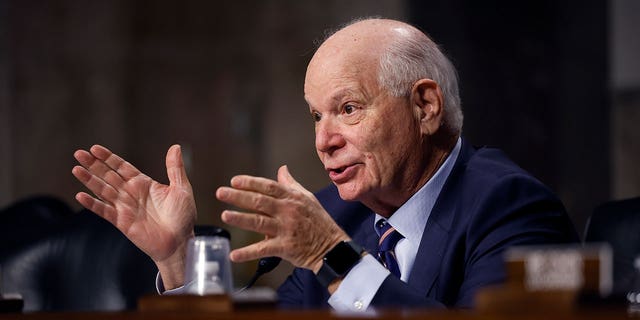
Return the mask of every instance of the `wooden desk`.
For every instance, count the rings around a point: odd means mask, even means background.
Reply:
[[[0,314],[0,319],[35,320],[65,319],[72,320],[108,320],[112,319],[125,320],[140,320],[144,319],[161,320],[181,320],[190,319],[197,320],[201,319],[206,320],[217,319],[252,320],[271,319],[294,320],[345,319],[356,319],[360,320],[369,318],[395,320],[404,319],[432,319],[455,320],[515,319],[550,320],[600,320],[633,319],[628,316],[625,310],[619,309],[600,309],[598,310],[584,310],[568,313],[550,313],[540,312],[525,314],[491,314],[468,311],[399,310],[386,310],[365,315],[355,315],[337,314],[328,310],[304,311],[260,310],[247,310],[231,312],[117,312],[59,313]]]
[[[137,311],[117,312],[64,312],[54,313],[50,312],[22,313],[0,313],[0,319],[34,320],[69,319],[108,320],[112,319],[135,320],[150,319],[155,320],[216,319],[259,320],[263,319],[302,320],[337,319],[356,319],[360,320],[370,318],[389,320],[412,319],[477,320],[493,319],[578,320],[640,319],[640,315],[628,316],[625,304],[616,303],[612,304],[599,299],[595,300],[577,299],[575,295],[570,297],[567,293],[526,294],[518,290],[513,291],[495,287],[496,290],[486,290],[478,296],[477,309],[473,310],[392,309],[378,310],[362,314],[350,314],[340,313],[330,310],[304,310],[296,311],[278,310],[273,303],[242,302],[232,303],[228,296],[164,296],[150,295],[139,300]]]

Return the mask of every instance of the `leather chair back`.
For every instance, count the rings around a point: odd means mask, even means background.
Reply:
[[[623,295],[632,289],[638,276],[637,271],[634,266],[634,261],[640,254],[640,197],[631,199],[607,202],[597,207],[594,211],[587,224],[585,235],[585,242],[604,242],[609,243],[613,251],[613,293]]]
[[[0,265],[2,269],[1,290],[6,293],[20,293],[24,300],[24,311],[108,311],[134,309],[139,296],[155,293],[155,277],[157,270],[152,261],[111,224],[86,209],[76,214],[63,203],[51,198],[40,197],[23,201],[0,212],[1,229],[0,242]]]

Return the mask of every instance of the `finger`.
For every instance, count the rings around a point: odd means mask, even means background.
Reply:
[[[90,190],[98,197],[104,201],[111,203],[115,202],[119,198],[119,193],[112,186],[108,184],[103,180],[96,176],[92,174],[85,168],[81,166],[75,166],[72,170],[72,174],[84,185]]]
[[[175,185],[179,187],[186,187],[190,188],[190,184],[187,175],[182,156],[181,147],[178,145],[174,145],[169,148],[166,157],[166,164],[167,174],[171,185]]]
[[[226,209],[221,215],[222,221],[230,225],[246,230],[256,232],[263,234],[268,238],[277,235],[278,227],[278,222],[271,217],[259,214],[243,213]]]
[[[291,188],[299,190],[299,191],[308,192],[308,190],[295,180],[288,170],[288,166],[284,165],[278,169],[277,178],[278,178],[278,182]]]
[[[264,257],[273,256],[280,256],[280,253],[276,246],[276,241],[272,239],[267,240],[263,240],[259,242],[231,251],[229,255],[230,259],[234,262],[244,262],[259,259]]]
[[[78,202],[84,207],[89,210],[113,224],[116,225],[117,219],[116,210],[112,206],[101,201],[84,192],[78,192],[75,197]]]
[[[261,177],[256,177],[245,175],[239,175],[232,178],[230,183],[232,187],[241,190],[252,191],[270,196],[276,198],[281,198],[286,195],[287,191],[284,187],[277,182],[273,180]]]
[[[119,189],[124,183],[124,181],[120,175],[108,166],[103,162],[95,157],[90,153],[83,150],[79,150],[74,153],[74,156],[82,166],[88,170],[92,174],[100,178],[105,181],[116,189]]]
[[[92,154],[84,150],[76,150],[73,155],[76,160],[82,165],[86,167],[89,167],[96,159]]]
[[[266,195],[250,191],[241,190],[228,187],[219,187],[216,192],[216,198],[219,200],[231,205],[244,209],[271,215],[275,213],[276,203],[276,199]]]
[[[108,166],[115,171],[122,177],[124,181],[127,181],[141,174],[142,174],[138,169],[108,149],[100,145],[95,145],[90,148],[90,153],[98,159],[102,161]]]

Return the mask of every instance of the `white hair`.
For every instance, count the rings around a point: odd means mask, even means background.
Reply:
[[[378,78],[379,85],[387,90],[395,97],[409,96],[412,86],[417,80],[426,78],[435,81],[441,88],[444,98],[444,117],[443,124],[450,133],[458,135],[462,132],[463,116],[459,92],[457,71],[454,66],[433,41],[426,36],[418,36],[409,32],[409,34],[402,34],[389,43],[381,55],[379,63]],[[407,29],[398,29],[402,31]]]

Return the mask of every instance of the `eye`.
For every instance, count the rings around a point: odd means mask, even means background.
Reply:
[[[366,115],[364,111],[363,106],[356,103],[348,102],[342,105],[340,113],[340,117],[344,123],[349,124],[356,124],[360,122]]]
[[[312,111],[311,114],[311,116],[314,122],[318,122],[320,121],[322,116],[321,115],[320,113],[316,111]]]
[[[350,114],[354,113],[357,109],[354,105],[348,105],[350,104],[346,105],[343,108],[344,113],[349,115]]]

